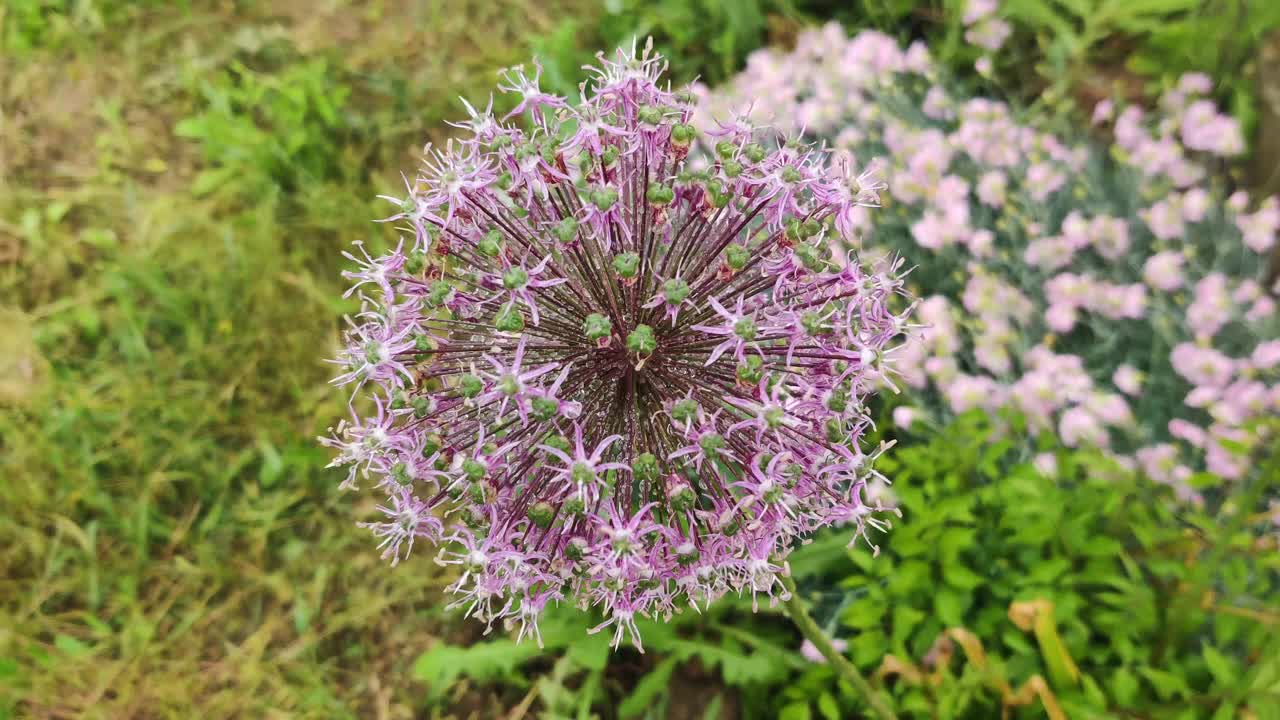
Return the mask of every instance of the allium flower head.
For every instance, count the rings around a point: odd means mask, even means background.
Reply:
[[[781,598],[785,557],[799,538],[824,526],[852,523],[856,539],[884,522],[866,483],[877,478],[859,441],[870,425],[866,397],[890,383],[896,339],[908,329],[898,261],[834,263],[826,246],[845,229],[852,209],[874,204],[878,184],[817,148],[732,117],[704,135],[690,124],[693,96],[659,84],[663,60],[634,50],[601,60],[576,100],[550,94],[539,87],[539,71],[510,70],[499,89],[515,94],[515,111],[503,119],[467,106],[472,118],[456,126],[471,135],[429,155],[394,216],[414,242],[376,259],[364,256],[353,278],[365,308],[351,321],[336,383],[353,385],[377,411],[356,416],[325,440],[349,469],[346,486],[370,482],[387,493],[381,521],[367,524],[393,562],[422,544],[435,545],[441,564],[457,566],[456,605],[489,624],[502,620],[537,638],[537,616],[550,601],[600,607],[616,643],[628,637],[639,646],[635,619],[702,605],[729,591]]]

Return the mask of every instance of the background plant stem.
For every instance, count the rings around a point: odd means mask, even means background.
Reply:
[[[827,660],[838,676],[850,683],[866,700],[874,715],[883,720],[897,720],[896,714],[850,661],[835,649],[827,635],[815,622],[797,591],[794,581],[790,576],[782,576],[781,581],[791,598],[784,602],[788,615],[804,637],[810,641]]]

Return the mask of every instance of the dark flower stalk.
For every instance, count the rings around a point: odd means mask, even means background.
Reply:
[[[824,526],[851,524],[857,537],[884,523],[865,486],[877,477],[859,441],[870,424],[864,401],[888,382],[893,343],[907,326],[898,262],[834,264],[826,246],[852,208],[875,204],[878,187],[815,148],[733,118],[704,136],[690,125],[693,97],[658,84],[665,65],[658,56],[633,50],[594,66],[577,102],[541,91],[538,71],[510,70],[499,88],[520,98],[515,110],[502,120],[469,106],[468,138],[432,152],[390,221],[403,224],[413,241],[380,258],[350,256],[360,267],[348,274],[365,306],[351,321],[336,380],[370,396],[372,412],[356,412],[326,440],[348,471],[345,487],[369,480],[387,494],[382,521],[367,523],[393,564],[422,541],[439,547],[437,561],[458,567],[455,605],[487,623],[506,621],[537,637],[537,619],[549,601],[600,607],[617,643],[626,635],[639,647],[635,620],[702,606],[729,591],[787,600],[785,556],[801,538]],[[690,159],[694,146],[711,148],[710,158]]]

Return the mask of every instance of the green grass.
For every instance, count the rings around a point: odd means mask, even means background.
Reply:
[[[355,521],[370,516],[372,500],[341,495],[314,438],[344,414],[342,394],[326,385],[342,312],[339,250],[353,239],[386,240],[373,195],[395,191],[425,137],[438,136],[442,118],[459,115],[458,94],[480,97],[499,67],[524,58],[530,35],[548,32],[560,7],[590,3],[469,2],[211,4],[15,2],[0,20],[0,402],[0,717],[408,717],[422,711],[427,694],[408,671],[413,659],[440,637],[475,631],[445,623],[440,601],[441,572],[424,552],[396,572],[388,571]],[[459,712],[496,701],[478,697],[452,701]]]

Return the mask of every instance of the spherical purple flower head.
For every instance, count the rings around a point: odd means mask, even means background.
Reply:
[[[859,442],[871,424],[864,401],[889,381],[894,346],[909,310],[896,262],[835,264],[826,248],[853,206],[870,203],[867,177],[854,177],[821,150],[736,120],[702,138],[689,123],[694,97],[658,83],[665,66],[658,56],[633,50],[593,67],[577,102],[541,91],[537,72],[511,69],[499,89],[518,94],[517,110],[503,119],[470,107],[469,138],[432,153],[392,218],[413,234],[412,247],[361,261],[350,277],[366,306],[351,322],[337,382],[371,395],[372,414],[357,413],[326,440],[349,471],[345,486],[371,482],[387,494],[380,521],[367,523],[394,564],[416,544],[436,545],[440,563],[457,566],[456,605],[487,623],[513,623],[537,637],[536,618],[550,601],[600,607],[616,644],[626,635],[639,647],[635,619],[702,606],[729,591],[781,598],[785,557],[798,540],[824,526],[851,524],[856,538],[881,525],[882,508],[863,494],[878,448],[865,453]],[[715,149],[694,171],[689,152],[699,144]]]

